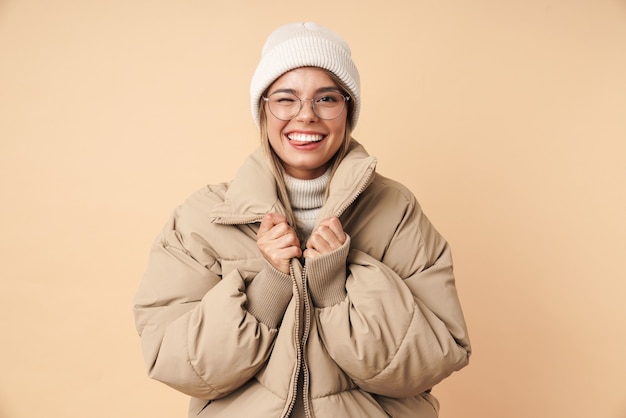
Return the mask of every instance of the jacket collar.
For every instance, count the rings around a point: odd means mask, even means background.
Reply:
[[[239,224],[259,222],[268,212],[285,213],[285,209],[278,198],[276,182],[263,152],[259,146],[245,161],[230,184],[223,201],[211,211],[210,216],[212,222],[227,224]],[[352,144],[346,156],[331,179],[328,199],[321,210],[320,219],[328,217],[341,215],[367,186],[373,177],[376,165],[376,159],[368,154],[362,145],[352,139]]]
[[[373,157],[369,155],[363,146],[353,139],[348,152],[339,166],[331,179],[328,198],[326,202],[322,208],[318,219],[324,219],[331,216],[340,216],[356,199],[369,185],[374,176],[377,160]]]

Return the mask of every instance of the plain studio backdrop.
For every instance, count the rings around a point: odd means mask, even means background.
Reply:
[[[278,24],[313,19],[346,37],[362,75],[363,109],[355,136],[379,161],[379,171],[406,184],[418,197],[427,214],[452,245],[457,283],[475,351],[469,366],[434,389],[442,404],[440,418],[625,418],[626,409],[626,2],[617,0],[347,1],[86,0],[0,0],[0,418],[52,417],[79,418],[142,417],[186,417],[187,397],[147,378],[131,313],[132,299],[145,268],[150,245],[174,207],[204,184],[230,180],[247,154],[259,144],[250,114],[248,86],[266,37]]]

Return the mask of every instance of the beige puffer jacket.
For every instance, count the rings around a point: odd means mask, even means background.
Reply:
[[[191,396],[189,417],[241,417],[278,418],[304,414],[308,417],[437,417],[438,405],[429,388],[469,363],[470,346],[464,319],[457,295],[449,247],[427,219],[413,195],[405,187],[375,173],[376,161],[356,141],[331,181],[330,195],[318,219],[338,215],[348,236],[345,246],[320,258],[293,261],[290,276],[275,269],[262,258],[255,242],[260,220],[268,212],[285,213],[276,193],[275,182],[260,149],[248,158],[232,182],[203,188],[178,207],[154,244],[146,272],[134,301],[134,312],[149,376]]]

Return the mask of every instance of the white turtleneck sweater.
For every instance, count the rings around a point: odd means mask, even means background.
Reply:
[[[311,234],[320,211],[325,199],[325,191],[331,174],[327,170],[323,175],[317,178],[309,180],[298,179],[285,174],[284,177],[287,191],[297,224],[299,234],[304,244]]]

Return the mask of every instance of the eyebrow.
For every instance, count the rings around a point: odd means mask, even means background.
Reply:
[[[316,95],[320,93],[329,92],[340,92],[338,93],[344,94],[344,92],[339,87],[333,86],[329,86],[327,87],[322,87],[317,89],[315,93]],[[297,93],[295,89],[284,88],[282,89],[278,89],[268,93],[268,95],[269,95],[280,92],[283,93],[290,93],[296,95],[297,95]]]

